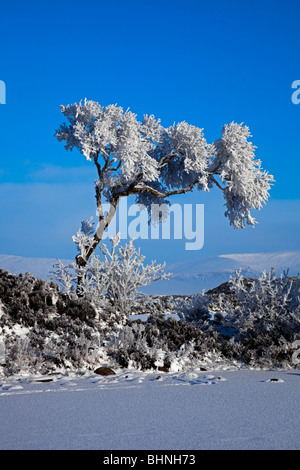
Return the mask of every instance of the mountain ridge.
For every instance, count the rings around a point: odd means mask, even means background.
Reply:
[[[289,270],[289,275],[296,276],[300,273],[300,250],[298,251],[288,251],[224,254],[213,256],[201,257],[174,263],[170,263],[166,266],[165,271],[173,273],[173,278],[167,281],[158,281],[142,289],[144,293],[164,295],[179,294],[188,295],[193,294],[216,287],[222,283],[228,281],[230,277],[236,270],[241,269],[242,273],[245,277],[256,277],[264,270],[268,271],[274,268],[277,275]],[[18,274],[27,272],[31,272],[36,277],[46,280],[51,280],[51,276],[50,272],[54,270],[54,266],[57,262],[57,258],[44,258],[26,257],[11,255],[0,255],[0,269],[4,269],[13,274]],[[65,259],[60,260],[65,264],[71,264],[73,260]]]

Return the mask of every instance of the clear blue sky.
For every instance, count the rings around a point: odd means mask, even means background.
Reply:
[[[250,127],[262,166],[275,176],[276,181],[269,204],[256,215],[260,225],[237,232],[225,220],[222,197],[217,193],[206,195],[194,193],[173,202],[205,204],[205,242],[201,253],[185,252],[184,241],[142,241],[141,246],[147,257],[170,261],[192,256],[239,252],[298,250],[300,226],[300,138],[300,106],[292,103],[292,82],[300,79],[300,1],[204,1],[200,0],[120,1],[66,1],[26,1],[0,0],[0,79],[6,83],[6,105],[0,105],[0,254],[70,258],[75,253],[71,238],[83,219],[95,214],[93,181],[96,176],[93,166],[77,152],[67,152],[53,136],[62,121],[59,105],[73,103],[85,98],[96,100],[105,105],[116,103],[125,108],[129,107],[140,116],[151,113],[160,118],[165,126],[184,120],[203,129],[209,143],[220,136],[222,126],[232,121],[243,122]]]

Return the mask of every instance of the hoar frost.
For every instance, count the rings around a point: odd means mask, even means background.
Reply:
[[[144,115],[143,120],[139,121],[136,114],[117,105],[102,106],[97,102],[86,99],[77,103],[61,107],[61,111],[67,120],[60,126],[55,135],[59,141],[64,141],[66,150],[76,149],[89,161],[93,161],[96,167],[98,177],[95,183],[96,200],[99,223],[89,243],[84,246],[76,260],[78,266],[84,266],[103,237],[104,232],[113,219],[118,204],[121,198],[134,195],[137,202],[150,210],[151,204],[160,204],[171,196],[184,194],[195,189],[208,191],[216,185],[223,193],[226,207],[225,215],[234,228],[244,228],[245,223],[254,226],[256,222],[251,213],[251,209],[260,209],[268,198],[273,176],[262,170],[260,160],[254,158],[255,147],[249,140],[250,132],[247,126],[233,122],[224,126],[221,138],[212,143],[207,143],[202,129],[182,121],[166,128],[152,115]],[[105,216],[103,208],[104,198],[111,206]],[[78,278],[79,285],[83,278]]]

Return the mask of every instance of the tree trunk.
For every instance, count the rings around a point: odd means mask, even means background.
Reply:
[[[119,199],[113,199],[110,204],[110,208],[105,218],[102,205],[100,200],[96,201],[98,202],[97,208],[99,216],[99,224],[93,239],[93,242],[91,246],[86,247],[85,251],[76,256],[76,263],[78,268],[84,268],[86,265],[90,257],[95,250],[102,239],[105,230],[111,222],[116,212],[116,209]],[[77,278],[77,287],[76,291],[79,296],[81,295],[80,291],[80,287],[85,276],[84,272],[80,273],[79,271]]]

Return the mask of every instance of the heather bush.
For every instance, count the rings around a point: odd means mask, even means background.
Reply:
[[[3,372],[8,375],[24,370],[36,372],[48,372],[60,367],[67,369],[79,370],[88,368],[98,363],[101,358],[106,357],[105,347],[110,335],[119,330],[121,321],[117,315],[107,311],[103,312],[97,310],[86,299],[78,298],[72,298],[61,292],[55,282],[47,282],[36,278],[30,274],[16,276],[0,269],[1,310],[0,315],[0,338],[4,346],[5,354],[2,363]]]
[[[2,372],[8,375],[24,370],[43,373],[48,373],[57,369],[83,371],[94,368],[101,363],[108,362],[117,367],[126,367],[144,370],[161,368],[165,370],[176,371],[192,368],[213,368],[221,366],[243,365],[255,367],[294,367],[292,356],[294,352],[293,343],[300,339],[300,313],[299,278],[276,277],[273,271],[261,274],[257,279],[245,279],[239,271],[231,279],[227,286],[194,296],[178,297],[136,295],[130,302],[131,317],[121,312],[108,300],[101,309],[87,297],[80,297],[73,291],[71,295],[61,291],[55,283],[42,281],[29,274],[15,276],[0,269],[0,357],[4,346],[5,353],[1,360]],[[140,320],[140,313],[147,314],[148,318],[144,321]],[[174,312],[179,316],[179,320],[174,318]]]
[[[112,349],[111,356],[117,363],[123,367],[132,367],[140,369],[155,369],[159,367],[163,367],[169,370],[177,371],[209,364],[213,368],[221,362],[224,364],[229,363],[222,350],[222,340],[218,333],[211,330],[204,331],[199,327],[181,320],[178,321],[171,317],[167,317],[157,314],[148,317],[148,320],[144,323],[139,320],[132,322],[124,327],[112,343]],[[233,344],[231,348],[231,358],[235,356]]]
[[[233,339],[243,347],[243,358],[247,363],[265,366],[282,365],[291,365],[292,343],[300,338],[300,278],[289,278],[286,273],[276,276],[273,269],[269,272],[264,272],[248,286],[240,272],[236,272],[230,281],[230,287],[236,298],[237,303],[229,308],[226,323],[232,330]]]

